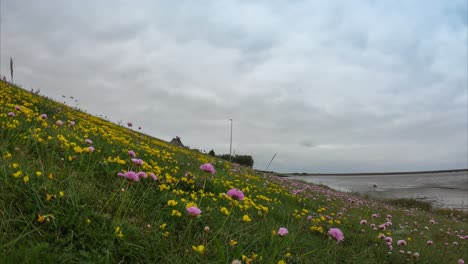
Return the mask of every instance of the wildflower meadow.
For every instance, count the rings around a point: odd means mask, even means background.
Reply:
[[[468,229],[466,212],[423,210],[417,207],[402,207],[353,195],[260,172],[184,148],[178,147],[140,132],[139,125],[130,120],[123,124],[117,124],[88,114],[81,110],[0,81],[0,263],[268,263],[464,263],[468,258]]]

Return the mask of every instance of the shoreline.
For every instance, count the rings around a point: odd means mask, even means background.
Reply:
[[[418,174],[435,174],[442,173],[463,172],[467,172],[467,177],[468,175],[468,168],[464,169],[460,169],[442,170],[420,171],[395,172],[386,172],[352,173],[275,173],[281,177],[300,176],[360,176],[383,175],[395,175]]]

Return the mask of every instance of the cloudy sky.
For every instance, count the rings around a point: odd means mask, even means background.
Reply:
[[[467,0],[401,1],[217,1],[71,1],[1,0],[0,71],[2,75],[9,75],[9,58],[13,57],[15,64],[15,81],[26,88],[40,89],[42,94],[63,101],[62,95],[77,97],[79,107],[93,114],[105,116],[114,122],[131,121],[145,133],[167,141],[178,135],[184,144],[207,151],[213,149],[218,153],[229,153],[230,117],[233,121],[233,148],[237,154],[248,154],[254,157],[256,168],[265,169],[273,154],[278,153],[269,169],[282,172],[355,172],[422,170],[468,168],[468,156]]]

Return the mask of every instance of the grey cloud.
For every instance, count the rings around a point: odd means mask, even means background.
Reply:
[[[279,171],[355,172],[366,171],[437,169],[468,167],[467,110],[467,30],[466,5],[463,1],[446,3],[428,0],[423,8],[408,1],[401,7],[385,2],[364,1],[326,4],[318,1],[303,1],[285,4],[273,1],[192,2],[183,0],[177,4],[165,1],[130,3],[125,1],[105,2],[84,1],[69,3],[58,1],[6,1],[2,7],[0,72],[5,75],[10,55],[15,59],[17,81],[29,88],[39,88],[47,95],[60,99],[62,94],[78,97],[80,106],[92,113],[107,116],[114,121],[132,121],[146,133],[167,140],[177,135],[182,137],[183,142],[193,147],[223,153],[229,152],[229,117],[234,119],[233,143],[237,152],[252,154],[258,167],[264,170],[274,153],[279,153],[270,168]]]

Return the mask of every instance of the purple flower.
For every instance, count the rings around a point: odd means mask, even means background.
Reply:
[[[186,209],[189,215],[194,216],[198,216],[200,215],[202,211],[198,208],[194,206],[190,206],[192,207],[189,207]]]
[[[127,180],[132,181],[139,181],[139,178],[137,174],[133,171],[129,171],[125,173],[124,172],[124,176]]]
[[[147,178],[147,174],[145,172],[141,171],[137,173],[137,176],[140,178]]]
[[[157,176],[153,173],[150,173],[149,175],[152,179],[156,181],[157,180],[158,180]]]
[[[227,193],[227,195],[236,200],[242,200],[244,199],[244,195],[242,191],[234,188],[232,189],[230,189]]]
[[[403,246],[407,244],[405,240],[398,240],[397,243],[398,246]]]
[[[15,116],[15,113],[14,112],[10,112],[9,111],[8,116],[13,117]]]
[[[339,241],[343,241],[344,240],[344,236],[341,230],[337,228],[331,228],[328,232],[328,234],[332,236],[335,240]]]
[[[284,236],[288,234],[289,233],[287,229],[283,227],[280,227],[277,233],[279,236]]]
[[[21,110],[21,106],[17,105],[15,107],[16,110]]]
[[[39,116],[43,119],[47,119],[47,115],[46,114],[42,114]]]
[[[367,220],[362,220],[361,219],[360,224],[363,225],[367,224]]]
[[[212,164],[208,163],[202,165],[201,164],[200,169],[204,171],[209,172],[212,174],[215,174],[215,170]]]
[[[63,121],[59,120],[57,120],[56,123],[57,126],[62,126],[63,125]]]
[[[139,166],[143,165],[144,161],[143,163],[143,160],[134,158],[131,159],[132,161],[135,165],[139,165]]]
[[[137,157],[136,156],[136,154],[133,150],[129,150],[128,152],[129,156],[131,156],[133,158]]]
[[[92,140],[88,139],[86,139],[83,141],[87,144],[92,144],[93,143]]]
[[[88,146],[88,150],[90,153],[94,152],[95,148],[91,146],[89,148]]]
[[[75,124],[75,121],[69,121],[71,127],[72,125],[72,127],[75,126],[76,122]]]

